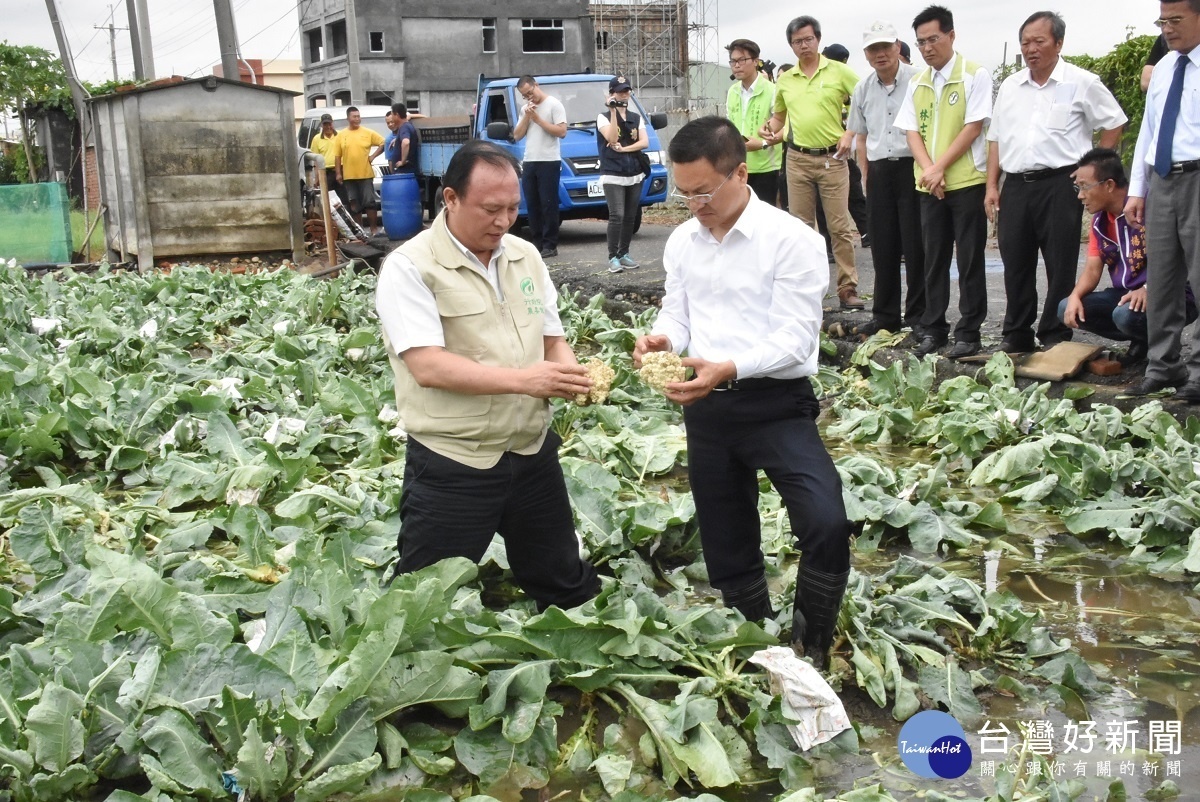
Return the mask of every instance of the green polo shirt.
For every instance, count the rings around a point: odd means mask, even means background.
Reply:
[[[801,147],[820,148],[835,145],[845,130],[842,119],[842,111],[858,82],[858,75],[846,65],[820,56],[817,70],[810,79],[798,65],[778,77],[773,111],[777,112],[786,111],[791,131],[791,143]]]

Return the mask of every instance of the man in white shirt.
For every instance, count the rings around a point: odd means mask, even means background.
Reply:
[[[872,258],[875,274],[872,321],[856,329],[858,333],[873,334],[882,329],[896,332],[906,323],[912,328],[914,339],[922,340],[922,320],[925,310],[924,264],[919,198],[914,183],[914,161],[905,133],[894,125],[916,68],[901,61],[896,29],[889,22],[875,21],[863,35],[864,54],[873,70],[856,87],[851,98],[847,129],[855,133],[858,157],[868,189],[866,194]],[[907,278],[907,294],[902,308],[901,261]]]
[[[556,257],[560,223],[558,190],[561,168],[560,140],[566,136],[567,124],[565,108],[559,100],[547,94],[532,76],[524,75],[518,78],[517,91],[526,102],[512,136],[517,140],[528,137],[523,162],[522,183],[532,241],[544,259]]]
[[[1060,55],[1067,27],[1061,16],[1048,10],[1033,13],[1019,28],[1020,47],[1027,66],[1006,79],[999,88],[988,133],[989,149],[985,208],[993,221],[1003,204],[998,221],[998,243],[1004,266],[1007,303],[1000,350],[1015,354],[1034,350],[1034,322],[1038,339],[1046,347],[1071,339],[1071,331],[1057,316],[1058,307],[1074,286],[1079,257],[1082,205],[1071,181],[1081,156],[1092,148],[1092,132],[1100,130],[1099,147],[1115,148],[1127,117],[1114,97],[1097,76],[1065,61]],[[1047,289],[1043,310],[1038,320],[1036,275],[1039,249],[1046,265]],[[999,185],[1004,172],[1003,192]]]
[[[495,534],[502,535],[515,581],[543,608],[553,604],[566,608],[588,601],[600,587],[593,567],[581,557],[557,449],[562,441],[549,429],[549,398],[569,398],[589,390],[591,383],[566,341],[557,310],[557,293],[544,263],[530,244],[507,233],[516,219],[520,203],[519,166],[513,156],[492,143],[472,139],[455,152],[443,177],[445,208],[429,228],[398,247],[381,267],[375,301],[395,379],[397,406],[408,434],[396,573],[413,572],[448,557],[462,556],[479,562]]]
[[[1190,404],[1200,404],[1200,326],[1194,329],[1191,355],[1186,367],[1180,364],[1181,336],[1185,323],[1185,284],[1190,279],[1192,288],[1200,287],[1200,0],[1161,2],[1159,25],[1171,51],[1154,67],[1131,171],[1129,194],[1125,211],[1127,219],[1146,226],[1148,255],[1154,278],[1147,285],[1149,360],[1145,378],[1134,394],[1145,395],[1185,383],[1176,396]]]
[[[760,539],[757,470],[763,469],[784,500],[802,556],[798,572],[791,638],[794,646],[824,669],[848,577],[850,525],[843,505],[840,479],[817,430],[818,403],[808,377],[816,373],[823,296],[829,283],[822,237],[800,220],[758,199],[747,186],[746,148],[738,129],[728,120],[713,116],[691,121],[676,133],[668,149],[678,198],[687,203],[695,217],[673,231],[664,251],[665,287],[661,310],[650,334],[637,338],[634,362],[650,351],[688,352],[683,364],[695,371],[692,380],[667,385],[667,398],[683,405],[688,441],[688,467],[710,584],[721,591],[726,604],[753,620],[774,617],[765,577]]]

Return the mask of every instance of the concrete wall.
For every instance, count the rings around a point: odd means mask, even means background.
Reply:
[[[290,95],[210,79],[213,89],[198,81],[99,99],[95,104],[100,136],[101,180],[109,210],[105,217],[111,250],[136,254],[143,269],[154,259],[169,256],[287,250],[302,254],[298,160]]]
[[[432,115],[469,113],[479,73],[494,76],[580,72],[594,67],[594,36],[587,0],[442,0],[432,3],[403,0],[312,0],[301,5],[301,29],[306,102],[309,108],[327,101],[338,91],[350,91],[353,102],[360,103],[377,94],[389,96],[393,102],[418,97],[420,112]],[[310,62],[304,31],[320,29],[326,33],[330,24],[342,18],[353,26],[348,56]],[[562,20],[563,53],[523,53],[523,18]],[[484,52],[483,19],[496,19],[496,52]],[[370,52],[371,31],[383,33],[384,53]]]

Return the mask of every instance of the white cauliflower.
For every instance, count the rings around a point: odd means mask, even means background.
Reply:
[[[686,376],[686,368],[682,365],[680,357],[672,352],[649,352],[641,356],[642,366],[639,373],[641,380],[654,389],[665,393],[667,383],[684,381]]]
[[[588,393],[576,395],[574,399],[576,404],[583,406],[591,404],[602,404],[607,400],[615,374],[614,370],[602,361],[596,358],[591,358],[584,365],[592,382],[592,387]]]

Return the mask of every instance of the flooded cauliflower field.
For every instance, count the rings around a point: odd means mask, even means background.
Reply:
[[[391,581],[406,442],[393,405],[392,377],[373,313],[373,277],[349,275],[321,282],[287,271],[232,275],[179,265],[170,274],[2,272],[0,534],[0,799],[114,801],[190,799],[299,800],[726,800],[1058,800],[1191,799],[1200,777],[1196,574],[1200,572],[1200,421],[1179,422],[1153,400],[1129,412],[1089,401],[1084,388],[1053,399],[1044,385],[1019,386],[1003,354],[970,375],[937,381],[933,359],[882,360],[883,337],[866,341],[846,365],[821,365],[822,425],[858,532],[828,678],[853,727],[802,751],[788,726],[796,723],[751,657],[787,642],[797,559],[786,511],[764,478],[759,503],[775,619],[756,624],[723,607],[707,583],[687,477],[681,412],[638,378],[629,355],[652,312],[610,319],[601,299],[563,298],[562,317],[578,355],[602,360],[614,373],[607,403],[583,407],[556,401],[554,423],[579,537],[604,579],[599,597],[575,609],[539,611],[513,586],[500,541],[479,565],[453,559]],[[944,736],[955,737],[953,767],[930,772]]]

